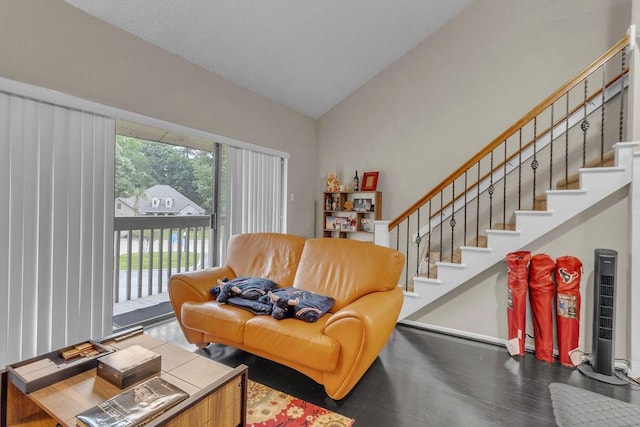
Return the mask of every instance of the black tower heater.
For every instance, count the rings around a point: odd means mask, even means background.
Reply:
[[[595,379],[612,384],[626,384],[625,380],[615,375],[614,340],[616,272],[617,268],[617,254],[616,250],[596,249],[594,267],[594,303],[592,352],[590,364],[579,364],[578,369],[584,374]]]

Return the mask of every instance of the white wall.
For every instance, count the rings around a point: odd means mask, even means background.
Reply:
[[[322,117],[318,123],[318,196],[323,189],[326,172],[335,170],[348,180],[355,171],[380,170],[379,190],[383,192],[383,218],[393,219],[537,104],[585,67],[624,36],[630,23],[631,0],[478,0],[433,36],[425,40]],[[625,299],[629,292],[629,258],[626,222],[627,202],[622,195],[620,199],[610,201],[613,205],[601,205],[529,249],[536,252],[546,252],[555,258],[562,255],[576,255],[584,264],[583,287],[591,287],[593,268],[593,249],[599,247],[615,249],[620,253],[619,311],[616,350],[619,358],[628,355],[627,329],[629,314]],[[505,265],[501,264],[414,316],[412,320],[501,339],[506,337],[506,316]],[[583,330],[591,325],[591,300],[582,304],[585,311]]]
[[[247,90],[115,27],[102,22],[60,0],[0,0],[0,76],[40,86],[151,117],[283,151],[290,153],[288,190],[295,193],[295,202],[289,202],[289,232],[302,235],[313,235],[314,194],[307,185],[316,175],[316,124],[314,120]]]

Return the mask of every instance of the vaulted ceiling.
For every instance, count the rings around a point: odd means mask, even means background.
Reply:
[[[64,0],[70,4],[227,79],[311,117],[318,118],[420,42],[432,34],[474,0],[171,0]]]

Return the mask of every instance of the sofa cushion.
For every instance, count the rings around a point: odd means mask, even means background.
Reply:
[[[340,346],[337,341],[323,334],[324,327],[329,316],[324,316],[314,323],[306,323],[294,318],[277,320],[270,316],[255,316],[245,324],[245,343],[247,347],[259,349],[272,353],[283,359],[323,371],[333,371],[338,363],[340,352]]]
[[[335,302],[330,312],[335,313],[358,298],[370,293],[380,291],[386,291],[398,286],[398,278],[401,274],[404,263],[404,256],[398,251],[371,243],[347,239],[318,238],[307,240],[303,250],[293,284],[294,287],[333,297]]]
[[[224,305],[214,301],[202,302],[185,302],[182,306],[181,311],[182,323],[187,327],[215,337],[219,337],[232,342],[243,343],[244,331],[246,322],[255,315],[244,309],[228,305]]]
[[[232,236],[229,240],[226,257],[226,265],[238,276],[267,278],[277,283],[279,287],[291,286],[306,239],[302,237],[278,233],[252,233]]]

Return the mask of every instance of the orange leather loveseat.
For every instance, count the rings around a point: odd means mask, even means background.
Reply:
[[[324,385],[326,393],[332,398],[338,400],[344,397],[356,384],[376,358],[393,331],[403,303],[403,293],[397,285],[404,263],[404,255],[394,250],[373,244],[353,240],[324,238],[308,239],[291,235],[271,233],[234,235],[228,245],[226,265],[205,270],[174,274],[169,281],[169,295],[179,323],[188,341],[202,348],[213,342],[232,346],[290,367]],[[218,303],[209,292],[217,280],[225,277],[232,279],[239,276],[268,278],[281,287],[293,287],[333,297],[335,301],[330,311],[312,324],[293,318],[278,320],[268,315],[255,315],[248,311],[231,305]]]

